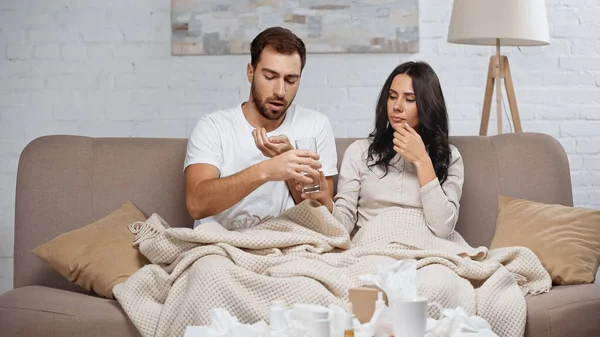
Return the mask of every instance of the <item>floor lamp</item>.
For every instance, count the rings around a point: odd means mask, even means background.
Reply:
[[[502,134],[502,102],[501,81],[504,81],[515,132],[522,132],[522,130],[508,58],[500,53],[500,46],[540,46],[549,44],[549,34],[546,9],[544,0],[454,0],[447,41],[450,43],[474,45],[489,45],[496,46],[496,54],[490,57],[480,129],[479,135],[487,135],[493,92],[495,83],[497,112],[498,134]]]

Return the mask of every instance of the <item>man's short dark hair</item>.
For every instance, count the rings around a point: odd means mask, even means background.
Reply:
[[[265,30],[255,37],[251,44],[251,63],[254,69],[260,61],[260,57],[263,49],[269,46],[279,53],[289,55],[296,53],[298,53],[301,59],[301,70],[303,69],[306,61],[306,50],[304,42],[297,36],[288,29],[280,27],[272,27]]]

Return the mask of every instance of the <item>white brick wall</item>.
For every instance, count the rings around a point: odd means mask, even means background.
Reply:
[[[200,57],[170,57],[170,0],[1,0],[0,5],[0,293],[12,288],[12,266],[15,174],[19,153],[30,140],[46,134],[67,133],[94,136],[186,137],[200,115],[217,108],[228,107],[247,97],[249,87],[245,77],[246,56]],[[568,152],[572,170],[575,203],[579,206],[600,208],[600,49],[600,0],[546,0],[552,41],[545,47],[503,49],[510,59],[523,125],[526,131],[544,132],[558,138]],[[310,55],[297,101],[327,113],[331,120],[337,137],[367,136],[372,124],[372,107],[381,84],[391,69],[401,61],[416,59],[427,60],[438,71],[449,106],[452,135],[473,135],[478,133],[484,84],[491,47],[452,45],[445,42],[452,0],[420,0],[421,53],[414,55]],[[347,69],[342,73],[333,73],[333,64]],[[493,120],[489,129],[492,134],[496,128]]]

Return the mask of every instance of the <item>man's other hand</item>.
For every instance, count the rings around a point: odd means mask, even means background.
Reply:
[[[278,155],[282,154],[286,152],[294,149],[289,140],[285,135],[281,135],[268,137],[265,129],[261,127],[253,130],[252,134],[256,145],[263,155],[269,158],[272,158]]]
[[[295,179],[301,182],[311,183],[312,179],[308,176],[319,176],[318,170],[322,167],[321,163],[318,161],[320,157],[317,153],[309,150],[291,150],[260,163],[261,169],[265,176],[264,178],[269,181],[284,181],[290,179]]]

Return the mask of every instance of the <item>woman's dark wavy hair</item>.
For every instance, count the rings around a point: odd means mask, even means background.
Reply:
[[[384,170],[386,176],[391,161],[397,154],[393,149],[393,129],[389,122],[387,107],[389,92],[393,79],[400,74],[405,74],[411,77],[416,100],[420,125],[416,130],[420,135],[425,145],[433,164],[436,175],[441,183],[446,181],[450,159],[450,150],[448,138],[448,115],[444,97],[438,77],[430,65],[424,62],[406,62],[395,68],[387,79],[380,93],[376,107],[376,114],[375,127],[369,136],[372,140],[368,150],[368,167],[379,166]]]

